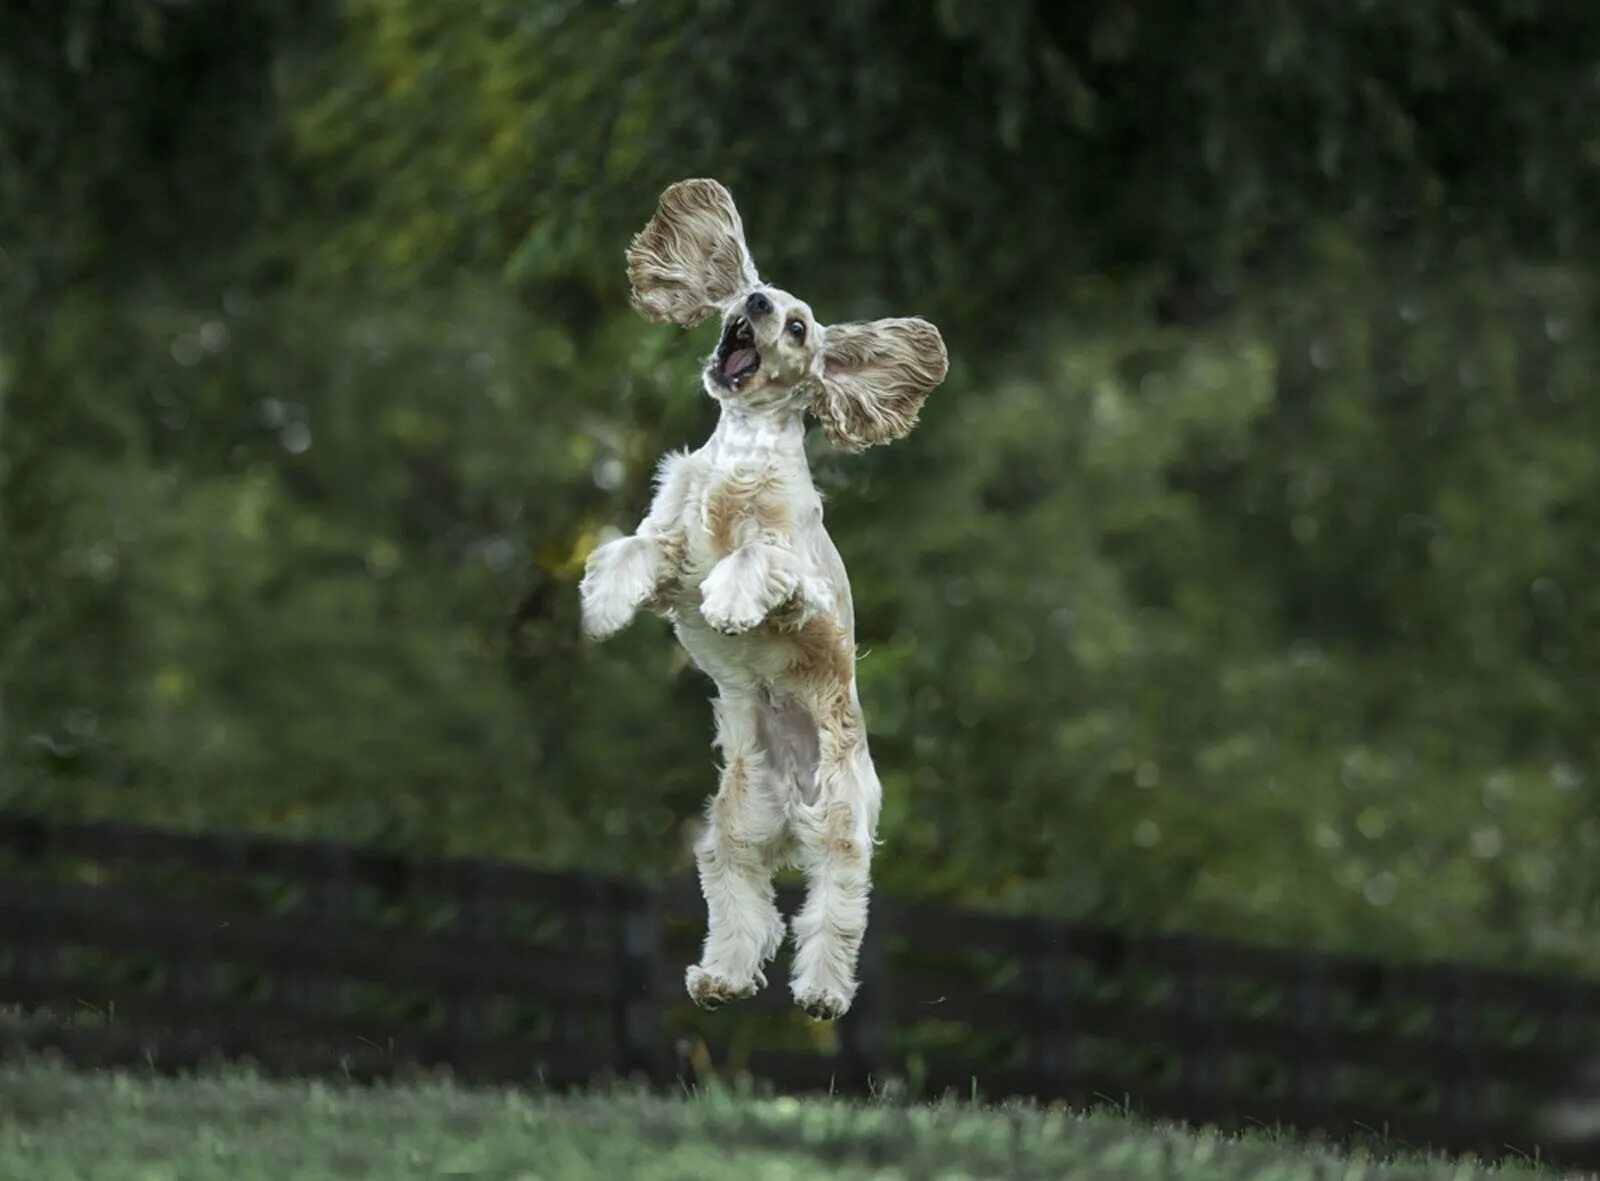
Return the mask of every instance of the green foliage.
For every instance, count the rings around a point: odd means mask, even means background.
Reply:
[[[815,454],[833,529],[856,583],[864,696],[886,789],[884,884],[1145,927],[1181,927],[1354,948],[1600,966],[1590,933],[1600,918],[1600,723],[1591,681],[1600,630],[1600,415],[1592,396],[1600,114],[1574,97],[1591,89],[1600,10],[1553,2],[1284,5],[869,3],[791,9],[691,0],[608,6],[444,0],[179,5],[133,0],[121,6],[18,4],[0,18],[0,803],[68,812],[297,831],[661,874],[685,863],[679,831],[711,786],[707,689],[652,621],[598,650],[577,643],[575,578],[597,537],[636,521],[659,453],[703,439],[714,412],[693,381],[707,338],[645,324],[628,309],[620,253],[667,181],[711,173],[734,188],[763,271],[808,297],[826,320],[920,311],[946,330],[954,367],[908,441],[864,457]]]
[[[1181,1178],[1185,1181],[1311,1181],[1358,1176],[1393,1181],[1557,1176],[1536,1167],[1490,1167],[1407,1154],[1395,1159],[1309,1148],[1266,1133],[1238,1139],[1141,1123],[1120,1113],[1072,1114],[1024,1107],[988,1108],[952,1101],[930,1106],[766,1099],[717,1092],[666,1100],[633,1093],[574,1098],[511,1092],[468,1092],[441,1085],[363,1089],[226,1075],[174,1081],[135,1075],[80,1076],[35,1066],[12,1066],[0,1074],[6,1116],[0,1120],[0,1167],[9,1175],[56,1181],[132,1177],[176,1181],[381,1178],[385,1181],[456,1176],[572,1181],[765,1178],[928,1179],[1003,1176],[1011,1178]]]

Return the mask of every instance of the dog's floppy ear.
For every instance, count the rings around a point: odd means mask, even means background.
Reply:
[[[671,185],[660,197],[656,213],[643,230],[634,237],[626,254],[633,304],[647,319],[692,327],[760,280],[745,244],[741,220],[729,191],[714,179],[689,179]]]
[[[937,327],[916,317],[831,325],[824,331],[822,383],[811,405],[829,441],[851,452],[898,439],[911,430],[927,394],[944,379],[948,366],[946,349]]]

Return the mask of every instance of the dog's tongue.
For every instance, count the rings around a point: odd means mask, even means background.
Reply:
[[[757,356],[754,350],[749,348],[743,348],[734,350],[728,354],[723,363],[722,374],[725,379],[730,379],[736,374],[747,368],[757,360]]]

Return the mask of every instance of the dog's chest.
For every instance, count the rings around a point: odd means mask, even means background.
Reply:
[[[706,468],[686,499],[683,524],[689,566],[703,574],[722,558],[746,544],[790,545],[808,522],[808,501],[816,501],[816,514],[820,517],[820,504],[807,481],[802,482],[783,465],[754,458],[744,462]]]

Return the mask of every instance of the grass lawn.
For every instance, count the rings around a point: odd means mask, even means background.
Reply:
[[[632,1093],[577,1097],[463,1090],[437,1084],[371,1089],[307,1082],[274,1082],[243,1074],[177,1080],[122,1074],[76,1074],[47,1064],[0,1065],[0,1178],[33,1181],[257,1181],[315,1181],[460,1177],[576,1181],[741,1181],[999,1178],[1156,1179],[1236,1181],[1305,1179],[1514,1178],[1554,1176],[1527,1164],[1490,1168],[1411,1156],[1385,1161],[1362,1153],[1334,1152],[1269,1135],[1234,1138],[1196,1134],[1111,1113],[1077,1115],[1024,1108],[983,1108],[961,1103],[913,1106],[707,1094],[664,1098]]]

